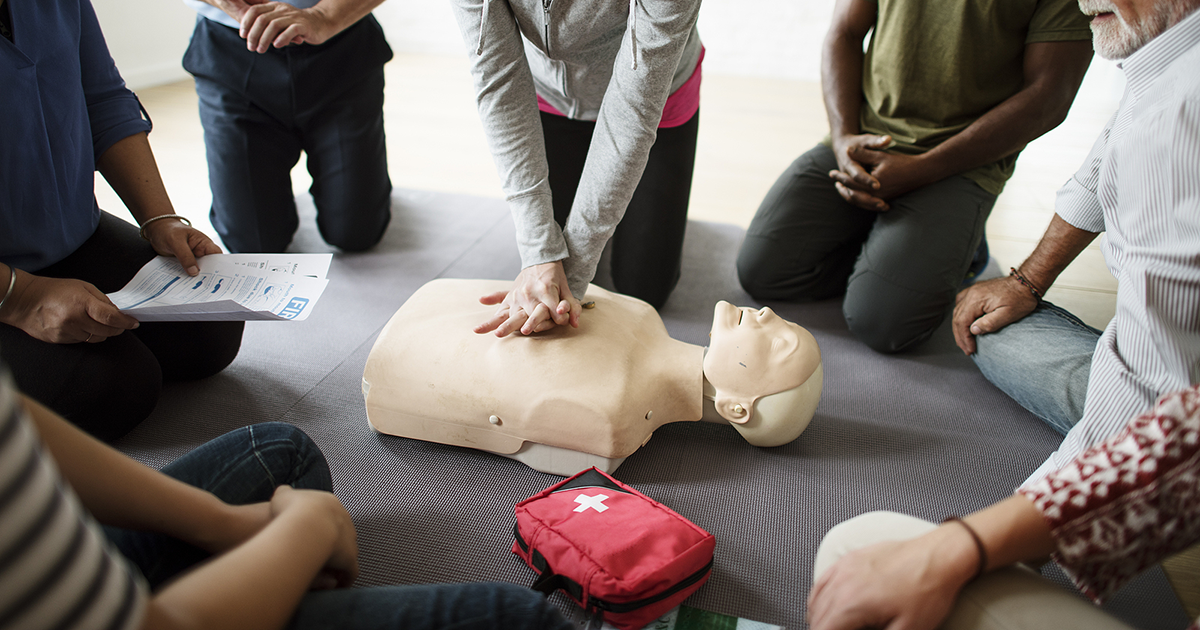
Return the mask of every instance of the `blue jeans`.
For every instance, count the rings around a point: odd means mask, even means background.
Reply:
[[[1030,315],[996,332],[976,337],[977,351],[972,357],[986,378],[1025,408],[1040,418],[1061,434],[1066,434],[1082,417],[1092,359],[1101,331],[1087,325],[1067,311],[1044,300]]]
[[[526,588],[504,583],[395,586],[340,589],[308,593],[303,599],[288,627],[296,630],[332,628],[355,630],[398,628],[410,630],[497,628],[569,630],[572,626],[540,594]],[[163,473],[211,492],[228,503],[241,504],[269,500],[278,485],[330,491],[332,486],[328,465],[321,451],[299,428],[283,423],[264,423],[232,431],[197,448],[164,468]],[[205,551],[164,535],[106,527],[106,532],[116,547],[140,569],[153,589],[209,556]]]

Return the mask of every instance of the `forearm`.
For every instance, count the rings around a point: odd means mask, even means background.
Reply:
[[[1060,274],[1099,234],[1074,227],[1055,213],[1045,233],[1033,252],[1019,267],[1020,274],[1033,284],[1044,295]]]
[[[962,519],[978,534],[987,554],[988,564],[983,570],[988,571],[1021,562],[1040,562],[1048,558],[1055,548],[1049,526],[1031,501],[1020,495],[1014,495],[979,511],[971,514]],[[945,526],[955,525],[948,522]]]
[[[249,541],[181,576],[159,592],[151,602],[143,628],[208,628],[269,630],[283,627],[291,617],[309,587],[330,556],[337,537],[336,529],[325,519],[308,518],[306,512],[294,510],[281,514]]]
[[[169,477],[139,463],[89,436],[32,399],[22,398],[45,445],[58,464],[62,476],[72,487],[85,507],[102,523],[118,527],[159,532],[205,547],[206,538],[229,529],[223,525],[228,514],[229,507],[212,494]]]
[[[863,100],[862,79],[864,56],[862,47],[864,35],[846,28],[835,28],[830,29],[824,42],[821,64],[821,77],[824,101],[831,133],[834,138],[861,133],[860,114]]]
[[[1059,125],[1066,117],[1091,58],[1090,42],[1054,42],[1027,45],[1025,65],[1026,82],[1022,89],[988,111],[963,130],[921,156],[932,182],[946,177],[997,161],[1022,149],[1025,145]]]
[[[318,16],[326,31],[320,39],[326,41],[362,19],[383,2],[383,0],[323,0],[314,6],[307,10]]]
[[[162,180],[146,134],[138,132],[115,143],[97,159],[97,168],[122,200],[139,224],[155,216],[175,213]]]

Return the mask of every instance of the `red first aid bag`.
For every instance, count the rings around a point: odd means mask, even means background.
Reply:
[[[593,467],[517,503],[514,552],[539,574],[532,587],[548,595],[560,589],[585,609],[596,623],[601,619],[623,630],[636,630],[655,620],[687,598],[705,582],[711,573],[716,539],[712,535],[670,509]]]

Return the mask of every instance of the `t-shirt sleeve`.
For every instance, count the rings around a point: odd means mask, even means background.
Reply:
[[[1081,12],[1077,0],[1040,0],[1030,23],[1026,39],[1026,44],[1042,42],[1069,41],[1091,40],[1092,36],[1089,24],[1090,19]]]

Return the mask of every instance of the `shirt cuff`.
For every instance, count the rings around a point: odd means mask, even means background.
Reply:
[[[1056,205],[1056,212],[1064,221],[1081,230],[1096,233],[1105,232],[1105,227],[1103,211],[1095,192],[1088,189],[1073,177],[1057,192]]]

